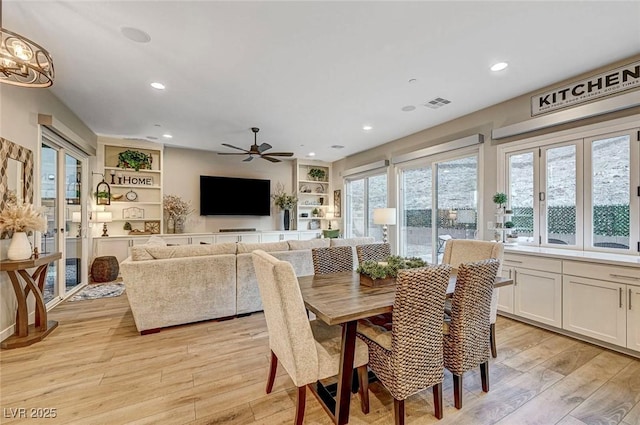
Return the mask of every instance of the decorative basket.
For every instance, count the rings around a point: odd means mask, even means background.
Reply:
[[[396,284],[396,279],[392,277],[389,277],[381,279],[373,279],[369,276],[361,273],[360,276],[360,284],[369,287],[376,287],[392,285]]]
[[[118,276],[119,272],[119,265],[116,256],[104,256],[102,257],[97,257],[94,261],[91,267],[91,272],[92,280],[99,283],[106,282],[110,282],[116,280]]]

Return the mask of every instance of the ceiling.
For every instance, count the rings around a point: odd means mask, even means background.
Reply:
[[[327,2],[113,1],[55,1],[5,0],[3,6],[3,26],[44,46],[54,57],[56,77],[52,90],[95,134],[126,138],[154,139],[165,144],[214,151],[232,151],[221,142],[247,148],[254,141],[250,128],[259,126],[258,143],[269,142],[275,151],[293,151],[299,159],[313,151],[319,160],[332,161],[419,131],[609,63],[640,53],[640,2],[400,2]],[[121,27],[132,27],[150,34],[150,43],[134,42],[124,36]],[[435,110],[423,105],[438,96],[452,102]],[[491,72],[488,67],[501,60],[511,64],[505,71]],[[149,86],[154,80],[166,84],[166,91],[157,91]],[[406,112],[401,109],[412,104],[416,110]]]

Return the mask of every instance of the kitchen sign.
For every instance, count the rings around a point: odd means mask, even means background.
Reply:
[[[583,80],[566,85],[544,93],[535,95],[531,97],[531,116],[535,116],[544,114],[561,109],[576,106],[603,97],[629,90],[640,88],[640,61],[639,61],[588,78]]]

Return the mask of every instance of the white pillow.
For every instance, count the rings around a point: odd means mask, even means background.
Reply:
[[[167,244],[165,240],[158,236],[154,235],[149,238],[149,239],[145,245],[150,246],[167,246]]]

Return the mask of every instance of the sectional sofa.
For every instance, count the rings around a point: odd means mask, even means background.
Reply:
[[[263,310],[251,255],[252,250],[260,249],[292,264],[297,276],[312,275],[313,271],[311,248],[337,246],[353,246],[354,268],[356,264],[355,246],[375,242],[371,237],[342,239],[317,239],[305,241],[288,241],[269,243],[225,243],[209,245],[191,245],[169,246],[156,237],[151,244],[132,247],[130,256],[119,265],[137,329],[143,334],[157,331],[161,328],[212,319],[231,317]]]

